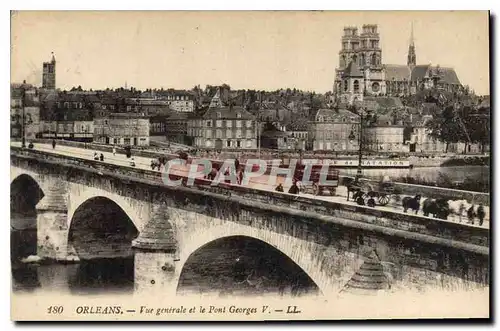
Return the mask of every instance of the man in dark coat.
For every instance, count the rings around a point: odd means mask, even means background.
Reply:
[[[475,215],[474,210],[474,205],[473,205],[468,209],[467,214],[469,221],[469,223],[474,224],[474,219]]]
[[[297,185],[296,181],[294,181],[288,192],[290,194],[297,194],[299,193],[299,189]]]
[[[477,210],[477,215],[479,219],[479,225],[482,226],[484,220],[485,214],[484,208],[483,204],[480,204]]]
[[[275,190],[275,191],[280,192],[284,192],[284,189],[281,183],[279,183]]]

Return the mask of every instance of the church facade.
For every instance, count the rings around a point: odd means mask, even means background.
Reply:
[[[341,42],[341,49],[339,53],[339,65],[336,71],[336,76],[334,86],[334,95],[342,103],[352,103],[358,101],[363,101],[363,96],[392,96],[399,97],[415,93],[420,90],[436,87],[451,91],[457,90],[461,84],[454,69],[435,66],[429,64],[417,65],[416,50],[413,38],[413,29],[411,35],[406,65],[383,64],[382,57],[382,50],[380,46],[380,37],[377,24],[364,24],[360,34],[357,27],[345,27]]]

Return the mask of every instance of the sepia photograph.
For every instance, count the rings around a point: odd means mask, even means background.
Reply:
[[[491,141],[490,100],[490,17],[489,11],[22,11],[10,12],[10,241],[11,319],[15,321],[128,321],[210,321],[329,320],[448,318],[490,318]]]

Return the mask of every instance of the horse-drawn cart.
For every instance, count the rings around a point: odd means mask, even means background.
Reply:
[[[395,194],[395,187],[393,182],[389,181],[380,181],[377,187],[374,187],[374,185],[364,180],[358,180],[357,182],[353,179],[346,184],[348,191],[348,195],[347,199],[349,199],[349,192],[356,192],[360,194],[363,200],[368,200],[373,199],[377,201],[379,205],[383,206],[387,205],[390,201],[391,197]]]
[[[377,200],[379,205],[380,205],[384,206],[388,204],[391,198],[391,197],[394,193],[394,183],[392,182],[385,182],[381,182],[380,181],[376,190],[370,189],[365,195],[369,198],[373,198]]]

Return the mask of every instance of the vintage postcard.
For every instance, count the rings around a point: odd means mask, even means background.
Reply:
[[[321,320],[443,318],[489,318],[490,306],[490,142],[489,12],[483,11],[254,11],[127,11],[15,11],[11,12],[10,163],[11,319],[18,321],[124,320],[161,321],[208,321]]]

